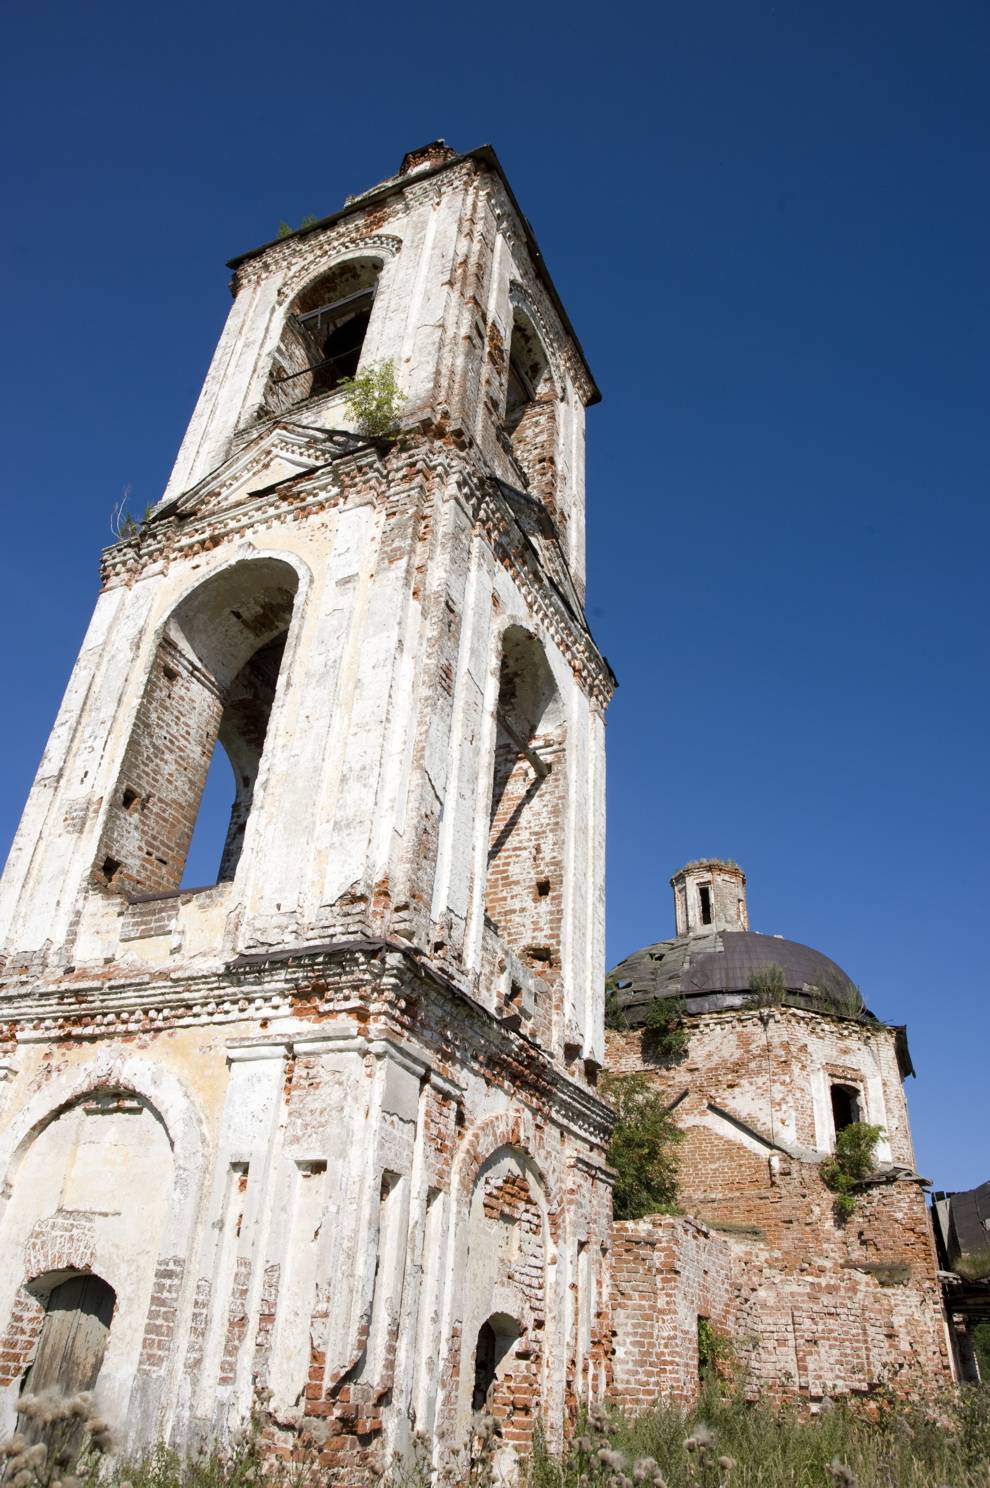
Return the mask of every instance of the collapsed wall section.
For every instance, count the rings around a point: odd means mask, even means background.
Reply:
[[[951,1380],[937,1294],[897,1266],[840,1267],[811,1259],[796,1270],[758,1236],[723,1233],[684,1217],[659,1217],[616,1224],[613,1233],[612,1296],[613,1340],[611,1398],[627,1410],[644,1410],[660,1401],[688,1404],[696,1399],[707,1369],[739,1384],[749,1398],[799,1398],[812,1403],[847,1394],[867,1394],[883,1385],[912,1396],[933,1391]],[[706,1337],[717,1346],[705,1358]]]

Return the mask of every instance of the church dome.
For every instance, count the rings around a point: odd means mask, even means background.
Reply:
[[[651,1002],[674,997],[683,1001],[688,1014],[751,1006],[761,992],[770,1000],[785,998],[789,1003],[847,1016],[867,1016],[859,990],[844,971],[826,955],[812,948],[774,935],[759,934],[749,929],[745,875],[736,862],[710,858],[693,861],[672,876],[677,936],[633,952],[609,973],[608,984],[611,1004],[631,1027],[644,1022]]]
[[[616,966],[608,978],[614,1001],[626,1021],[634,1026],[644,1020],[650,1004],[660,998],[681,998],[688,1014],[751,1006],[754,996],[752,982],[779,967],[783,978],[779,989],[790,1002],[806,1003],[808,1007],[854,1016],[864,1012],[861,995],[847,974],[829,957],[810,947],[778,937],[748,930],[715,930],[687,935],[638,949]]]

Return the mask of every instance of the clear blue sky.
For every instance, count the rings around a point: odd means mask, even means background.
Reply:
[[[126,487],[135,511],[158,499],[229,303],[224,259],[391,173],[406,150],[440,135],[461,149],[492,141],[532,222],[606,398],[589,419],[590,621],[621,682],[609,719],[609,961],[672,931],[668,875],[686,859],[710,853],[738,858],[749,874],[753,926],[822,947],[846,968],[880,1016],[908,1023],[919,1079],[908,1085],[921,1168],[941,1186],[966,1187],[990,1176],[987,1111],[987,619],[990,176],[990,10],[977,0],[823,5],[694,0],[639,7],[335,6],[36,4],[5,11],[2,147],[6,180],[2,607],[5,630],[0,854],[13,830],[91,608],[111,509]]]

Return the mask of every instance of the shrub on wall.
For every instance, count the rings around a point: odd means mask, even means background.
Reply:
[[[677,1212],[677,1145],[683,1138],[669,1110],[643,1074],[607,1075],[598,1087],[615,1112],[616,1120],[607,1156],[618,1175],[612,1197],[615,1219],[638,1219],[652,1214]]]
[[[340,386],[347,390],[346,404],[361,433],[375,437],[389,437],[395,432],[403,403],[403,397],[396,381],[394,366],[390,359],[375,367],[371,367],[353,377],[341,379]]]
[[[875,1152],[877,1144],[884,1133],[883,1127],[855,1121],[837,1133],[834,1154],[821,1165],[821,1177],[826,1187],[836,1195],[835,1204],[836,1216],[842,1220],[848,1219],[855,1209],[857,1198],[867,1180],[875,1171]]]
[[[650,1006],[645,1017],[642,1048],[645,1056],[658,1062],[673,1062],[683,1057],[688,1047],[689,1036],[685,1020],[685,1008],[683,1002],[676,998],[658,998]]]
[[[732,1341],[706,1317],[699,1316],[697,1322],[698,1364],[699,1379],[703,1385],[716,1385],[728,1376],[735,1357]]]
[[[618,1030],[626,1030],[629,1025],[622,1008],[619,996],[619,991],[616,985],[611,979],[607,979],[605,985],[604,1023],[607,1029]]]

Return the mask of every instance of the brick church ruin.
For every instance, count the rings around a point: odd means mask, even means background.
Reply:
[[[320,221],[233,261],[233,305],[164,495],[146,522],[103,554],[101,593],[12,848],[0,895],[0,1430],[13,1424],[22,1387],[91,1387],[129,1449],[163,1438],[183,1447],[236,1428],[260,1401],[267,1438],[277,1450],[307,1434],[343,1482],[425,1434],[447,1461],[465,1459],[474,1409],[488,1401],[507,1457],[528,1445],[536,1423],[557,1446],[582,1405],[608,1396],[631,1408],[697,1389],[699,1317],[726,1333],[758,1388],[804,1396],[950,1378],[954,1368],[901,1083],[909,1064],[903,1032],[865,1016],[840,969],[810,949],[749,932],[742,872],[710,861],[675,876],[677,936],[631,956],[613,975],[621,1026],[604,1031],[604,716],[615,682],[584,621],[584,417],[600,394],[529,227],[490,148],[457,155],[439,142],[406,156],[397,174]],[[607,1057],[616,1070],[644,1069],[684,1128],[681,1215],[612,1223],[609,1108],[595,1089]],[[837,1225],[818,1170],[843,1122],[862,1118],[884,1126],[879,1168],[849,1224]],[[231,765],[236,792],[214,884],[188,888],[182,876],[210,762],[219,745]],[[355,433],[342,378],[392,362],[404,398],[398,440]],[[651,1002],[682,999],[690,1046],[679,1061],[656,1060],[642,1026]],[[752,972],[780,965],[784,997],[754,1005]]]

